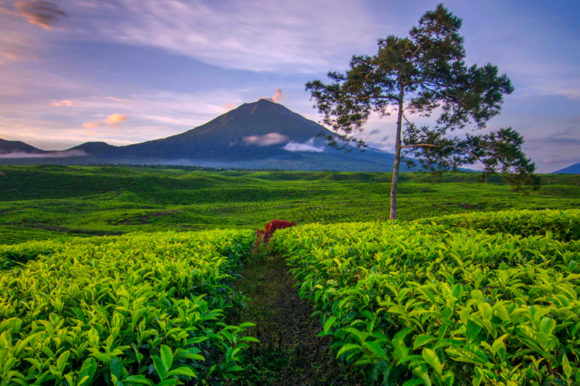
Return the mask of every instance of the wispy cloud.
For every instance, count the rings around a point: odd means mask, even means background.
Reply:
[[[73,157],[86,156],[87,154],[86,152],[78,150],[72,150],[68,151],[60,151],[48,153],[39,153],[17,152],[2,154],[0,154],[0,159],[15,159],[38,158],[62,158]]]
[[[87,129],[93,129],[98,128],[101,124],[101,123],[97,121],[92,121],[94,122],[86,122],[82,124],[82,128],[83,127]]]
[[[271,97],[271,101],[277,103],[281,101],[282,97],[282,90],[278,88],[274,91],[274,95]]]
[[[364,5],[346,0],[282,1],[275,2],[259,0],[209,2],[202,0],[118,0],[114,1],[101,1],[90,5],[90,14],[99,14],[99,18],[85,18],[83,27],[90,35],[130,44],[153,46],[191,57],[204,62],[228,68],[270,71],[285,69],[302,72],[326,71],[338,55],[342,56],[341,64],[352,55],[351,46],[374,48],[377,36],[377,25],[371,21],[372,15]],[[89,12],[88,5],[80,5],[68,0],[67,4],[81,13]]]
[[[552,157],[550,158],[546,158],[542,161],[546,164],[572,164],[580,161],[580,157]]]
[[[2,2],[0,5],[0,12],[7,15],[20,17],[25,19],[28,23],[36,25],[48,30],[52,29],[54,25],[58,23],[63,18],[69,16],[55,4],[51,2],[42,0],[21,0],[15,2],[12,8],[5,7]]]
[[[286,144],[283,148],[284,150],[292,152],[315,152],[319,153],[324,151],[324,146],[318,146],[314,145],[314,138],[312,138],[307,141],[303,143],[300,143],[292,141]]]
[[[263,147],[265,146],[269,146],[282,143],[288,141],[288,137],[276,132],[272,132],[264,135],[259,135],[249,136],[243,137],[244,144],[249,145],[254,145]]]
[[[61,107],[63,106],[70,107],[74,106],[74,102],[70,100],[66,99],[62,99],[64,100],[53,100],[51,101],[51,105],[57,107]]]
[[[13,32],[11,33],[6,33],[2,32],[0,35],[0,64],[20,60],[24,58],[37,58],[37,57],[34,51],[37,45],[32,40],[25,36]]]

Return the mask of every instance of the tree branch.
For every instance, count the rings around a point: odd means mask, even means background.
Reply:
[[[469,149],[473,149],[470,147],[467,149],[462,148],[457,146],[445,146],[443,147],[440,145],[425,143],[418,143],[420,144],[404,145],[399,148],[403,149],[408,148],[422,147],[437,148],[441,148],[441,150],[444,150],[450,148],[466,153],[471,156],[478,161],[483,163],[483,162],[480,157],[472,153]]]

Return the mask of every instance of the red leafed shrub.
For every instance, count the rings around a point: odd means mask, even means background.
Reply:
[[[277,219],[275,219],[266,224],[264,230],[256,230],[256,240],[255,249],[257,250],[259,246],[263,243],[264,245],[267,244],[276,230],[296,226],[296,223]]]

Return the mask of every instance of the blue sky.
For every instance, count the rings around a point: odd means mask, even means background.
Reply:
[[[305,81],[324,78],[329,70],[344,70],[353,54],[375,54],[377,39],[391,34],[404,36],[425,11],[436,7],[439,1],[342,0],[276,1],[254,0],[182,0],[18,0],[0,0],[0,138],[23,141],[42,148],[60,150],[88,141],[105,141],[118,146],[173,135],[200,125],[242,103],[273,96],[280,89],[278,102],[317,122],[319,117],[304,89]],[[489,122],[489,129],[511,126],[525,136],[525,151],[536,163],[540,172],[549,172],[580,161],[580,26],[576,19],[580,12],[580,1],[491,0],[479,1],[453,0],[443,4],[462,19],[468,64],[494,64],[511,78],[516,91],[505,98],[502,114]],[[365,138],[371,145],[392,151],[394,117],[372,117],[368,122]]]

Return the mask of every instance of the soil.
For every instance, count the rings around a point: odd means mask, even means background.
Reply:
[[[234,317],[237,321],[250,321],[257,324],[249,333],[260,340],[260,344],[255,344],[247,355],[249,365],[245,368],[243,379],[236,381],[246,384],[293,385],[352,385],[361,384],[335,358],[329,350],[330,341],[328,337],[316,337],[322,330],[319,320],[310,316],[314,310],[308,301],[299,298],[295,283],[282,257],[274,255],[256,256],[255,262],[241,270],[242,277],[234,284],[236,288],[249,298],[247,306]]]

